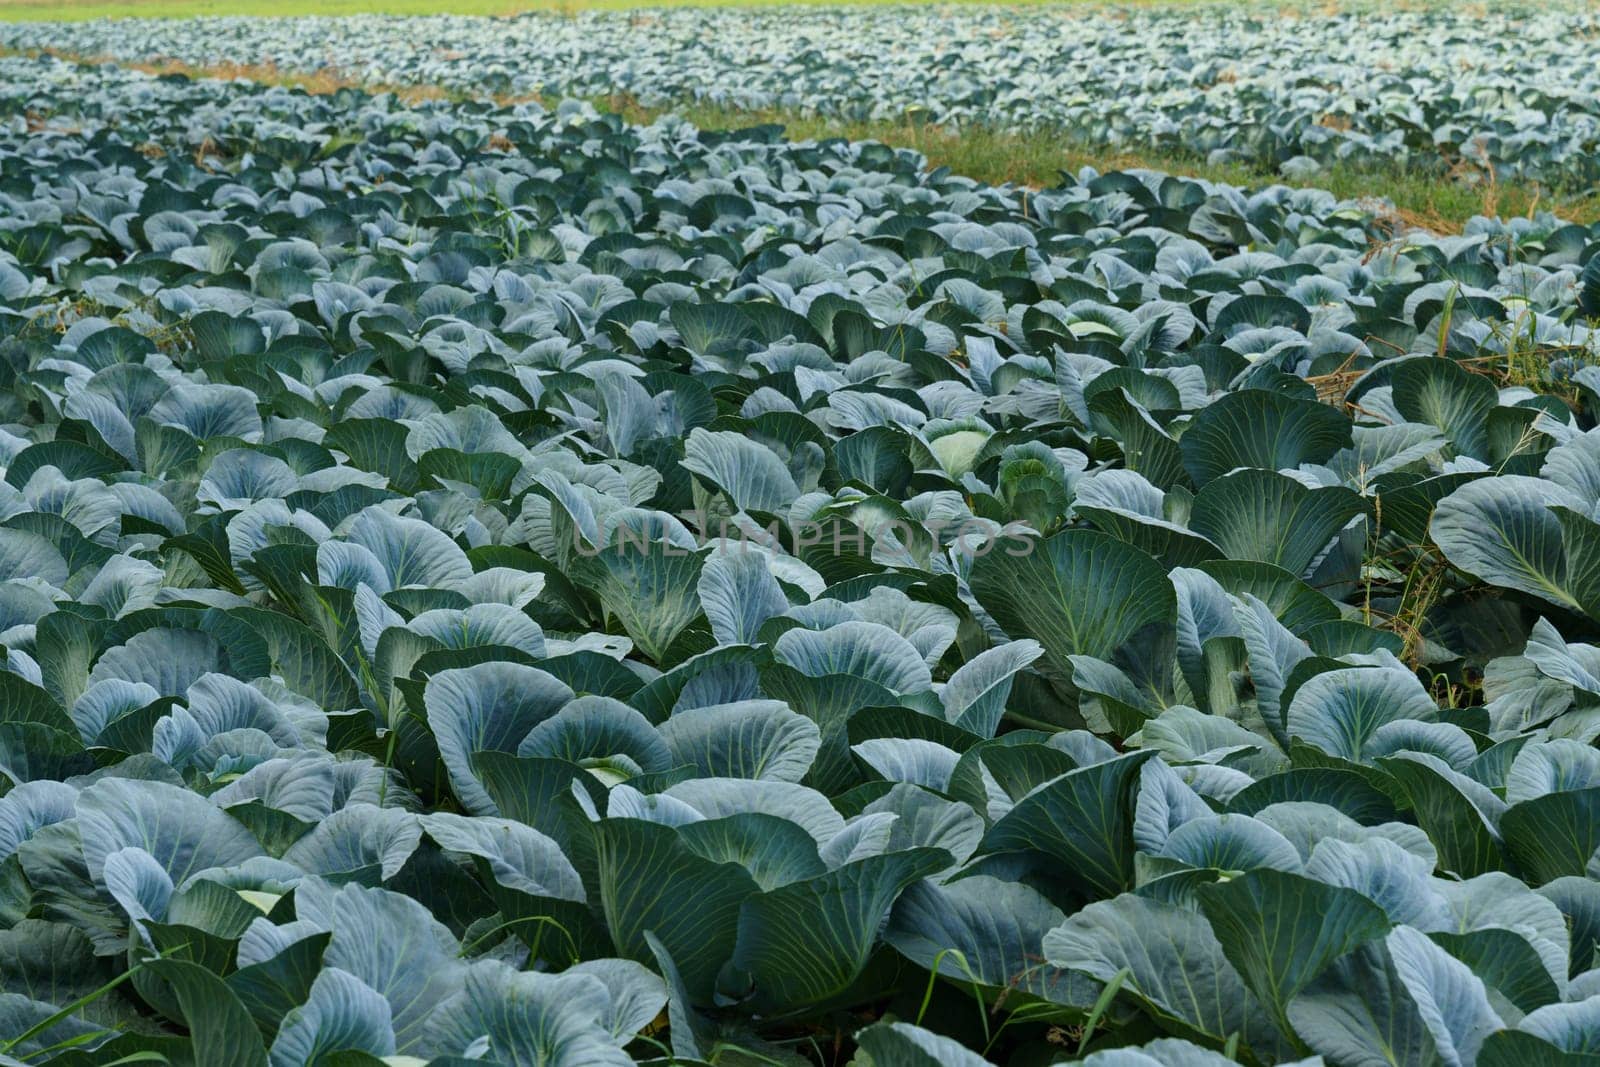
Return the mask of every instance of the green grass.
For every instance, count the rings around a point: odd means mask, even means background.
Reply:
[[[1600,191],[1588,190],[1567,194],[1545,190],[1528,183],[1469,182],[1398,169],[1334,165],[1305,180],[1286,179],[1264,167],[1247,164],[1210,164],[1195,155],[1087,145],[1046,133],[1014,133],[980,128],[957,131],[935,126],[888,122],[853,122],[808,116],[785,110],[744,111],[691,103],[672,108],[644,108],[622,98],[596,101],[597,106],[620,113],[632,121],[646,121],[670,111],[705,129],[723,129],[769,122],[782,124],[791,139],[840,137],[877,140],[922,151],[933,164],[993,184],[1009,182],[1038,188],[1058,183],[1060,172],[1075,173],[1086,165],[1099,170],[1144,168],[1254,188],[1277,183],[1328,190],[1342,198],[1386,198],[1394,203],[1398,221],[1440,232],[1457,229],[1474,215],[1523,216],[1546,209],[1578,223],[1600,222]]]

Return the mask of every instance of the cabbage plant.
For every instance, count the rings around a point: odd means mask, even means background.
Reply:
[[[1363,206],[1280,186],[1253,192],[1152,172],[1081,173],[1041,192],[985,187],[879,143],[785,142],[771,128],[708,134],[671,119],[640,128],[589,109],[328,95],[11,57],[0,75],[0,1063],[302,1065],[738,1063],[1207,1065],[1224,1063],[1589,1064],[1600,1047],[1600,458],[1596,232],[1546,215],[1394,240]]]

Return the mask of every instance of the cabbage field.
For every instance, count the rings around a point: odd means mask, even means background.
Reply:
[[[196,65],[267,64],[281,71],[332,71],[369,81],[437,86],[472,94],[597,96],[622,93],[652,106],[694,100],[746,108],[777,107],[856,120],[891,120],[1058,130],[1080,140],[1260,164],[1304,177],[1329,164],[1411,167],[1479,180],[1535,179],[1590,189],[1600,182],[1600,71],[1593,59],[1600,21],[1593,7],[1557,4],[1494,13],[1424,10],[1294,18],[1241,6],[1090,11],[1057,7],[883,7],[753,11],[684,9],[491,19],[467,17],[224,18],[127,24],[112,21],[0,26],[0,44],[19,50],[47,49],[127,60],[173,59]]]
[[[348,86],[326,94],[31,56],[0,60],[0,1067],[753,1064],[787,1067],[1201,1067],[1280,1064],[1595,1067],[1600,1041],[1600,231],[1539,212],[1441,235],[1403,227],[1382,206],[1279,185],[1254,191],[1143,170],[1065,175],[1056,188],[988,187],[881,142],[787,141],[774,126],[703,132],[674,117],[634,126],[585,102],[509,100],[558,63],[518,43],[534,22],[350,21],[0,27],[13,46],[282,64],[337,54],[371,82],[445,83],[461,93],[427,101]],[[711,15],[630,16],[573,22],[567,91],[802,93],[815,108],[928,106],[942,121],[995,110],[1021,125],[1104,121],[1226,152],[1450,154],[1491,127],[1490,158],[1590,176],[1600,111],[1580,15],[1531,16],[1512,40],[1497,17],[1365,16],[1283,58],[1248,43],[1283,27],[1233,18],[1245,36],[1114,36],[1109,14],[1060,56],[1107,79],[1075,97],[1035,87],[1062,41],[1016,46],[1017,74],[981,73],[992,38],[937,27],[1050,25],[1050,11],[909,14],[875,81],[845,69],[879,14],[747,15],[748,35],[708,38],[704,69],[669,71],[669,47]],[[1395,72],[1321,85],[1309,53],[1388,41]],[[1332,98],[1362,117],[1344,129],[1298,121]],[[1197,96],[1195,86],[1243,62],[1234,94]]]

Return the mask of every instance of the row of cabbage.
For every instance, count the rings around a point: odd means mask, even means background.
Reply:
[[[0,79],[0,1063],[285,1065],[740,1063],[1205,1065],[1228,1062],[1587,1064],[1600,1046],[1600,647],[1600,437],[1590,315],[1600,310],[1600,236],[1547,216],[1389,240],[1368,214],[1318,191],[1242,190],[1149,173],[1088,174],[1037,194],[983,187],[885,146],[627,125],[581,106],[422,105],[9,58]]]
[[[0,43],[15,49],[50,49],[129,60],[168,58],[199,65],[265,63],[286,71],[327,71],[380,83],[437,85],[472,94],[600,96],[625,93],[653,106],[693,100],[746,109],[777,107],[844,118],[1058,129],[1079,140],[1254,163],[1302,177],[1335,162],[1447,172],[1469,180],[1532,179],[1585,189],[1600,179],[1600,77],[1590,59],[1596,24],[1592,11],[1546,5],[1529,10],[1292,12],[1224,5],[1117,8],[870,7],[583,12],[575,17],[531,14],[508,20],[470,17],[144,20],[12,25],[0,28]]]

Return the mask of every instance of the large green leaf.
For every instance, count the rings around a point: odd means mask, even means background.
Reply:
[[[689,848],[674,828],[640,820],[609,818],[597,830],[599,901],[618,953],[649,964],[654,957],[645,935],[652,934],[671,954],[686,988],[697,1003],[710,1003],[719,970],[733,957],[741,904],[759,890],[756,882],[738,863],[709,861]]]
[[[82,836],[84,858],[90,875],[100,878],[107,857],[117,851],[134,846],[150,854],[176,885],[196,871],[241,863],[263,852],[258,842],[244,826],[194,792],[160,782],[107,777],[81,793],[77,807],[79,830]]]
[[[1302,864],[1298,851],[1288,839],[1265,823],[1243,814],[1198,815],[1173,830],[1158,854],[1162,859],[1173,860],[1194,868],[1227,871],[1247,870],[1260,868],[1299,872]]]
[[[1593,878],[1600,872],[1595,853],[1600,850],[1600,787],[1590,787],[1523,800],[1507,809],[1501,818],[1500,827],[1510,854],[1532,884],[1541,885],[1563,876],[1582,875]]]
[[[419,846],[422,830],[415,815],[396,808],[380,808],[367,804],[352,804],[319,821],[309,833],[295,841],[283,854],[283,859],[309,873],[318,875],[334,882],[354,881],[374,885],[394,877]]]
[[[321,971],[321,961],[331,937],[327,932],[300,939],[269,958],[247,962],[241,945],[240,968],[225,978],[226,982],[266,1035],[272,1036],[283,1019],[291,1010],[305,1002],[315,978]]]
[[[1091,426],[1119,444],[1126,469],[1140,473],[1156,486],[1165,489],[1184,482],[1184,464],[1178,443],[1151,415],[1122,389],[1108,389],[1097,394],[1088,402]]]
[[[1489,987],[1497,991],[1519,1011],[1530,1012],[1560,999],[1561,992],[1537,952],[1525,937],[1512,930],[1498,927],[1488,927],[1463,933],[1434,932],[1428,935],[1451,956],[1465,964]]]
[[[1134,794],[1140,765],[1154,754],[1147,752],[1135,752],[1060,775],[1027,793],[986,834],[980,847],[981,853],[1033,852],[1042,854],[1059,864],[1058,877],[1095,897],[1112,896],[1131,887],[1134,851],[1132,833]]]
[[[1458,454],[1489,462],[1487,425],[1489,416],[1499,403],[1498,392],[1488,377],[1470,373],[1452,358],[1421,357],[1401,361],[1390,371],[1395,408],[1410,422],[1432,425],[1445,433]]]
[[[904,1022],[880,1021],[856,1033],[855,1038],[861,1050],[871,1058],[871,1063],[883,1067],[989,1067],[989,1061],[974,1053],[957,1041]]]
[[[296,885],[294,901],[298,917],[315,929],[331,931],[333,935],[323,958],[324,969],[337,968],[347,972],[384,997],[389,1005],[397,1052],[403,1053],[422,1047],[442,1000],[459,987],[465,967],[456,938],[416,899],[385,890],[348,885],[336,889],[314,878]]]
[[[1596,945],[1600,945],[1600,884],[1585,877],[1568,876],[1559,878],[1540,887],[1538,893],[1556,904],[1569,928],[1569,977],[1575,977],[1590,967],[1595,958]]]
[[[686,847],[700,857],[714,863],[735,863],[744,869],[763,891],[824,874],[827,869],[821,858],[816,840],[799,825],[778,815],[746,811],[687,824],[677,828],[680,838]]]
[[[329,968],[322,971],[311,985],[307,999],[285,1017],[271,1048],[272,1067],[322,1064],[333,1053],[354,1049],[378,1057],[393,1055],[395,1046],[389,1003],[361,980],[338,968]]]
[[[1069,681],[1074,673],[1070,657],[1078,654],[1107,659],[1146,626],[1171,626],[1176,614],[1175,592],[1161,565],[1140,551],[1105,534],[1071,529],[1042,540],[1006,540],[972,565],[971,586],[976,598],[1010,636],[1035,638],[1044,649],[1044,662],[1056,677]]]
[[[491,751],[513,753],[531,730],[573,699],[573,691],[553,676],[529,666],[493,660],[468,667],[442,671],[428,679],[424,693],[427,717],[456,795],[468,811],[477,814],[497,814],[494,803],[475,776],[472,760],[476,753]]]
[[[1255,467],[1273,471],[1298,468],[1302,463],[1322,463],[1351,444],[1351,424],[1343,414],[1331,406],[1261,390],[1250,389],[1227,394],[1202,409],[1179,441],[1185,468],[1199,487],[1239,467]]]
[[[1359,763],[1367,753],[1368,744],[1384,725],[1404,720],[1434,718],[1437,713],[1435,704],[1413,675],[1395,668],[1348,668],[1315,674],[1296,690],[1285,715],[1289,736],[1309,743],[1328,755]]]
[[[1353,890],[1322,884],[1292,873],[1260,869],[1228,881],[1199,886],[1200,905],[1226,955],[1248,987],[1260,999],[1285,1033],[1293,1033],[1288,1014],[1289,1003],[1333,960],[1363,942],[1383,936],[1391,925],[1380,907]]]
[[[764,556],[758,550],[740,548],[711,556],[705,562],[697,583],[698,597],[716,639],[724,645],[753,643],[767,620],[788,610],[789,603],[778,581],[771,572]]]
[[[1579,1002],[1549,1005],[1529,1014],[1518,1023],[1516,1029],[1498,1032],[1485,1042],[1480,1062],[1496,1066],[1527,1063],[1540,1065],[1553,1064],[1580,1067],[1600,1059],[1600,1003],[1591,997]],[[1501,1049],[1490,1051],[1496,1045],[1501,1045]]]
[[[913,962],[958,984],[976,981],[990,988],[991,996],[1012,988],[1056,1003],[1074,1005],[1092,1003],[1097,994],[1088,984],[1056,968],[1038,966],[1042,942],[1067,917],[1054,905],[1027,885],[980,874],[941,885],[929,880],[910,885],[896,903],[883,936],[885,941]]]
[[[1439,854],[1440,869],[1466,878],[1505,867],[1501,827],[1506,806],[1494,793],[1477,782],[1452,770],[1435,757],[1413,753],[1403,753],[1380,762],[1384,770],[1399,782],[1409,796],[1416,820],[1428,833]]]
[[[978,654],[952,673],[940,694],[945,719],[964,729],[981,737],[992,737],[998,729],[1017,674],[1040,658],[1044,651],[1036,641],[1024,639],[1006,643]]]
[[[931,686],[931,674],[923,656],[910,641],[884,624],[848,619],[822,630],[794,628],[783,633],[774,644],[773,652],[777,660],[810,677],[848,676],[865,679],[895,694],[926,692]]]
[[[481,751],[474,755],[471,762],[475,774],[501,815],[538,829],[568,849],[589,838],[589,821],[574,793],[591,784],[596,793],[601,788],[583,768],[560,760],[519,757],[505,752]]]
[[[775,664],[760,670],[762,691],[787,703],[793,710],[814,722],[819,730],[819,749],[807,777],[808,783],[827,792],[836,792],[857,782],[859,778],[849,750],[848,724],[852,715],[864,708],[890,706],[898,703],[896,695],[877,682],[857,675],[834,674],[812,677],[784,664]]]
[[[754,981],[756,1002],[769,1012],[783,1013],[826,1002],[845,993],[864,968],[877,939],[879,928],[903,889],[950,864],[949,854],[937,849],[919,848],[858,859],[827,873],[750,897],[740,909],[735,961]]]
[[[683,546],[655,540],[642,544],[630,540],[606,546],[597,553],[578,555],[573,564],[574,577],[587,585],[599,599],[608,615],[615,619],[646,655],[659,664],[669,665],[669,652],[675,639],[700,616],[700,604],[696,590],[704,559]]]
[[[725,431],[714,432],[695,428],[685,441],[683,467],[725,494],[738,511],[782,512],[801,494],[789,470],[771,449],[743,434]]]
[[[512,1067],[626,1067],[634,1062],[612,1039],[602,1023],[611,1010],[611,998],[604,984],[592,975],[571,971],[560,974],[521,972],[498,960],[481,961],[468,975],[461,991],[441,1005],[430,1043],[464,1058],[485,1036],[495,1062]]]
[[[179,1004],[191,1034],[196,1062],[219,1067],[267,1067],[268,1057],[262,1039],[249,1013],[223,980],[196,964],[173,959],[146,960],[144,968],[169,985]]]
[[[91,998],[116,973],[106,960],[96,958],[93,945],[84,933],[70,924],[27,918],[0,932],[0,992],[19,995],[40,1003],[67,1005],[81,1000],[85,1002],[73,1013],[76,1018],[112,1028],[137,1027],[137,1012],[119,989]]]
[[[1308,577],[1324,557],[1332,541],[1366,506],[1356,493],[1341,487],[1310,488],[1294,478],[1271,471],[1247,469],[1217,477],[1203,487],[1195,499],[1191,522],[1192,528],[1215,543],[1229,559],[1254,560],[1277,565],[1299,577]]]
[[[1090,904],[1044,937],[1043,954],[1051,965],[1086,974],[1104,985],[1124,974],[1121,987],[1139,998],[1156,1017],[1187,1032],[1222,1043],[1236,1033],[1261,1038],[1250,1031],[1271,1027],[1204,918],[1197,912],[1127,893],[1110,900]]]
[[[702,776],[764,778],[799,782],[809,770],[821,746],[821,733],[817,724],[777,701],[752,700],[680,710],[658,728],[676,766],[692,766]]]
[[[1377,1067],[1443,1066],[1434,1039],[1409,995],[1383,940],[1373,940],[1360,945],[1335,961],[1294,999],[1287,1009],[1297,1037],[1329,1063],[1371,1064]]]
[[[422,829],[442,848],[449,852],[482,858],[494,881],[508,888],[534,896],[584,902],[585,894],[579,875],[555,841],[529,826],[508,818],[468,817],[446,811],[418,817]]]
[[[1387,936],[1386,943],[1396,971],[1432,1038],[1441,1059],[1448,1063],[1474,1063],[1485,1036],[1504,1025],[1490,1006],[1484,985],[1466,964],[1455,958],[1422,933],[1410,927],[1402,926],[1393,929]]]
[[[379,506],[365,508],[351,521],[347,535],[350,542],[366,548],[378,559],[393,589],[414,585],[436,587],[446,587],[469,578],[473,572],[464,551],[446,534],[421,519],[398,516]]]
[[[1439,502],[1430,525],[1430,536],[1454,566],[1488,583],[1521,592],[1564,608],[1593,611],[1600,602],[1600,583],[1590,569],[1593,553],[1573,551],[1586,547],[1577,518],[1570,535],[1553,506],[1573,503],[1571,492],[1551,482],[1532,477],[1510,475],[1469,482]]]

